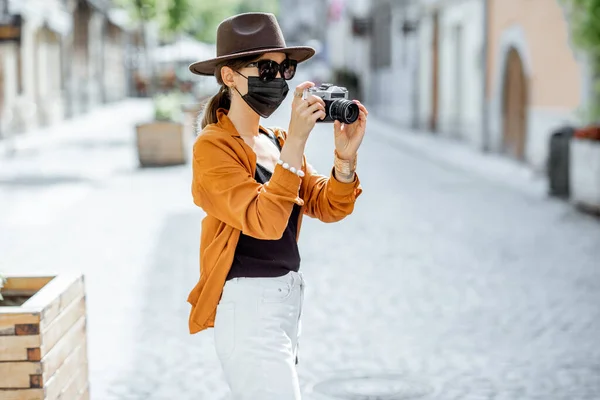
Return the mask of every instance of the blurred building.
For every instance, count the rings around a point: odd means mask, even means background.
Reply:
[[[590,81],[584,60],[577,56],[570,40],[568,20],[559,0],[400,0],[330,0],[322,3],[321,10],[326,6],[325,54],[334,80],[357,85],[356,94],[369,104],[371,112],[402,127],[413,127],[462,140],[475,147],[498,152],[525,162],[539,170],[545,167],[549,137],[556,128],[575,121],[577,108],[586,103],[590,90]],[[288,14],[296,15],[296,7]]]
[[[40,127],[51,125],[61,120],[87,111],[105,102],[118,100],[126,97],[128,84],[125,54],[128,43],[128,20],[113,9],[110,0],[0,0],[0,137],[25,132]]]
[[[332,79],[335,83],[345,85],[351,89],[352,95],[369,104],[374,114],[405,127],[415,127],[418,102],[417,80],[419,67],[417,26],[420,8],[418,0],[329,0],[327,13],[328,17],[325,49],[327,53],[327,59],[332,70]]]
[[[327,52],[324,47],[326,36],[330,28],[328,21],[328,8],[327,1],[319,0],[307,0],[303,1],[291,0],[279,0],[279,11],[277,17],[285,38],[288,45],[307,45],[315,48],[317,52],[315,56],[301,66],[298,76],[303,75],[303,79],[310,80],[317,83],[325,81],[329,81],[330,71],[327,64]]]
[[[325,24],[327,28],[324,40],[324,58],[331,69],[331,75],[330,80],[335,84],[348,86],[352,96],[360,98],[366,102],[369,97],[368,90],[372,72],[369,58],[370,46],[370,31],[371,27],[369,13],[371,4],[371,0],[356,0],[352,1],[342,0],[330,0],[327,4],[327,9],[325,13],[327,20]]]
[[[415,0],[372,0],[370,10],[371,35],[370,50],[367,57],[370,61],[370,67],[372,74],[369,84],[365,91],[372,109],[376,110],[377,115],[402,127],[416,127],[418,110],[418,79],[419,69],[418,26],[420,6],[419,2]]]
[[[566,123],[575,121],[578,108],[585,105],[591,93],[591,83],[585,60],[575,49],[571,41],[567,15],[558,0],[529,0],[525,2],[517,0],[489,0],[488,81],[487,100],[490,106],[489,139],[491,150],[503,152],[510,156],[527,162],[537,169],[545,168],[548,151],[548,141],[552,131]]]
[[[568,22],[560,3],[555,0],[471,0],[457,1],[443,0],[423,0],[420,28],[421,61],[419,122],[422,128],[463,139],[475,146],[498,152],[528,163],[536,170],[544,169],[548,153],[548,140],[554,129],[576,119],[575,112],[585,101],[589,83],[584,62],[577,60],[569,36]]]
[[[306,0],[302,1],[292,0],[280,0],[278,20],[285,37],[287,45],[301,44],[305,44],[313,40],[322,40],[325,36],[327,28],[327,3],[322,0]]]
[[[483,62],[485,44],[483,0],[448,1],[441,0],[435,1],[422,1],[422,14],[420,24],[420,73],[419,82],[420,98],[418,119],[419,126],[428,130],[440,132],[473,142],[480,141],[483,130],[482,122],[483,86],[486,74]]]
[[[39,125],[51,124],[62,117],[65,99],[61,55],[61,46],[63,39],[71,29],[72,21],[64,4],[56,0],[35,1],[15,0],[0,0],[0,9],[3,31],[0,47],[0,62],[3,70],[1,88],[2,103],[1,116],[3,134],[10,130],[19,131],[27,130]]]

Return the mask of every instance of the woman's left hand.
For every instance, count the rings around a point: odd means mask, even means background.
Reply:
[[[368,111],[358,100],[353,100],[359,106],[359,118],[353,123],[348,125],[336,120],[334,123],[335,147],[339,158],[346,160],[350,160],[354,159],[363,139],[365,133]]]

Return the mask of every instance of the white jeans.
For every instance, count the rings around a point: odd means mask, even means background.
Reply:
[[[232,400],[300,400],[300,391],[296,363],[301,325],[300,321],[304,292],[304,281],[301,273],[291,272],[284,276],[276,278],[235,278],[226,282],[217,311],[214,330],[216,350],[232,393]]]

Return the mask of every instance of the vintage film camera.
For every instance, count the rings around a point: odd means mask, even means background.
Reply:
[[[348,90],[345,88],[332,85],[333,84],[324,83],[317,87],[312,87],[304,91],[303,96],[304,99],[311,95],[315,95],[322,98],[325,103],[325,108],[326,118],[317,120],[317,122],[331,122],[337,120],[345,124],[350,124],[356,121],[359,116],[359,109],[357,104],[350,100],[348,100]]]

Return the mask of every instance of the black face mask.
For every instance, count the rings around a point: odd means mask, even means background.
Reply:
[[[259,77],[245,77],[248,81],[248,93],[243,95],[235,88],[246,103],[258,114],[264,118],[268,118],[281,104],[287,95],[289,88],[286,81],[282,78],[276,78],[270,81],[266,82],[261,81]]]

